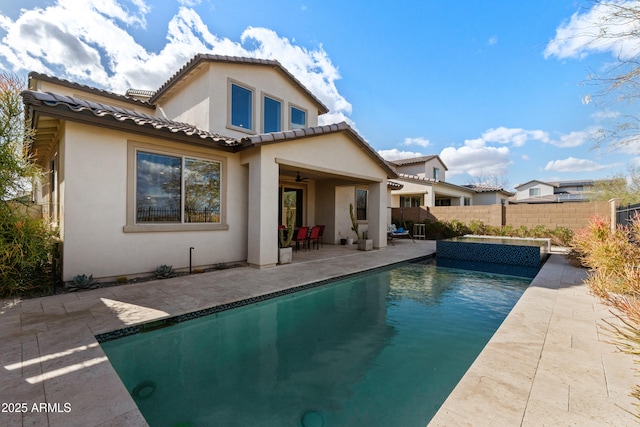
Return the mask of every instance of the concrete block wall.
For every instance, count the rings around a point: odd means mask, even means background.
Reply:
[[[508,205],[505,224],[515,227],[525,226],[531,228],[539,225],[543,225],[549,228],[555,228],[561,226],[575,230],[583,228],[587,226],[590,218],[595,215],[599,215],[605,218],[609,221],[611,208],[608,202],[577,202],[575,203],[539,204],[530,204]]]
[[[586,227],[590,218],[595,215],[599,215],[609,220],[611,208],[609,202],[583,202],[579,203],[530,204],[508,205],[504,206],[500,204],[476,206],[452,206],[397,208],[392,208],[392,219],[404,218],[405,221],[422,222],[426,220],[435,221],[450,221],[454,219],[467,224],[473,220],[482,222],[487,225],[496,226],[510,225],[516,228],[523,226],[530,228],[542,225],[552,229],[561,226],[575,230]]]

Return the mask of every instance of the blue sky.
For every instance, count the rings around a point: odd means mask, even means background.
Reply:
[[[617,54],[638,50],[636,43],[595,45],[584,38],[584,28],[590,28],[598,10],[587,10],[588,0],[539,0],[531,3],[500,0],[446,2],[425,0],[389,2],[317,0],[266,2],[262,1],[24,0],[20,2],[0,0],[0,70],[24,74],[32,70],[122,93],[128,88],[155,89],[197,52],[261,57],[279,60],[330,108],[323,122],[348,121],[384,158],[391,159],[438,153],[448,167],[447,180],[461,185],[489,179],[513,186],[534,179],[550,181],[612,177],[640,164],[639,151],[631,147],[624,150],[596,149],[588,134],[608,124],[602,117],[616,115],[634,106],[613,105],[604,110],[597,102],[585,103],[584,99],[598,88],[583,84],[589,74],[611,65]]]

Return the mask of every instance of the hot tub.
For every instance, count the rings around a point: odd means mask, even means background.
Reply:
[[[475,270],[491,271],[503,273],[507,270],[512,271],[516,274],[531,277],[535,275],[550,253],[550,239],[536,238],[521,238],[467,235],[461,237],[436,241],[436,257],[438,265],[445,266],[453,266]]]

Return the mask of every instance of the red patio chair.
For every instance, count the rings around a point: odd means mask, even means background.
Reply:
[[[307,236],[309,228],[310,227],[299,227],[295,232],[295,234],[293,240],[296,244],[296,251],[298,251],[300,247],[300,243],[302,242],[303,243],[303,247],[304,249],[304,245],[307,241]]]
[[[326,226],[324,225],[319,225],[320,229],[318,240],[321,246],[322,248],[323,246],[323,237],[324,231]]]
[[[310,250],[314,241],[315,243],[317,251],[319,248],[319,243],[318,245],[321,227],[319,226],[313,226],[311,230],[310,234],[308,238],[308,242],[307,246],[308,246]]]

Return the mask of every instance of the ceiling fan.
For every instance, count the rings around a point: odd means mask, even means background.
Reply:
[[[305,182],[309,179],[307,178],[302,178],[299,173],[298,171],[295,182]]]

